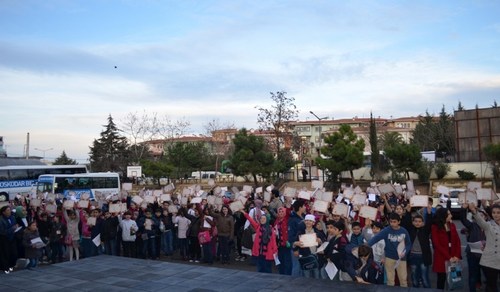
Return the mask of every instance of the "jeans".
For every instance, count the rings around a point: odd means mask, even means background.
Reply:
[[[264,273],[272,273],[272,262],[274,261],[266,260],[265,256],[259,256],[257,257],[252,257],[255,259],[257,268],[257,272]]]
[[[318,269],[313,269],[311,270],[302,270],[303,275],[307,278],[320,279],[320,270]]]
[[[111,255],[116,256],[117,254],[117,240],[115,239],[111,239],[105,242],[104,241],[104,246],[105,252],[107,255]]]
[[[299,277],[303,276],[300,264],[298,259],[299,258],[294,255],[293,254],[293,250],[290,250],[291,256],[292,267],[292,271],[291,275],[295,277]]]
[[[413,287],[418,288],[421,280],[423,288],[431,288],[429,276],[429,267],[423,263],[423,258],[422,254],[417,254],[411,253],[409,256],[408,262],[410,266],[412,283]]]
[[[291,275],[292,273],[292,257],[291,248],[285,247],[279,247],[278,250],[278,258],[280,262],[280,264],[278,267],[279,273],[283,275]]]
[[[28,269],[33,268],[35,268],[37,266],[38,262],[38,258],[31,258],[30,257],[29,262],[27,266]]]
[[[469,276],[468,283],[470,292],[475,292],[476,290],[476,283],[481,282],[481,269],[480,264],[481,254],[477,254],[469,252],[467,252],[467,260],[468,264]]]
[[[155,237],[151,237],[146,240],[143,240],[142,252],[142,256],[145,258],[149,257],[148,256],[153,259],[157,258],[156,257],[156,244]]]
[[[164,255],[172,255],[173,251],[173,232],[170,230],[169,230],[162,233],[161,234],[161,249],[164,253]]]

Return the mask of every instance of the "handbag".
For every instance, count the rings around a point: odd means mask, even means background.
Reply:
[[[211,240],[210,232],[208,231],[202,231],[198,233],[198,239],[200,244],[205,244],[210,242]]]
[[[448,288],[450,290],[459,290],[463,288],[464,284],[464,280],[462,274],[462,261],[458,261],[453,263],[449,261],[446,261],[445,266],[446,264],[446,276]]]
[[[255,232],[254,228],[250,225],[248,228],[243,230],[241,242],[243,247],[247,248],[248,249],[252,249],[254,240],[253,236],[255,233]]]
[[[73,245],[73,239],[71,235],[72,234],[67,234],[64,238],[64,244],[70,246],[68,245]]]
[[[299,262],[302,270],[306,271],[311,270],[317,269],[319,268],[319,264],[317,256],[314,254],[310,254],[310,255],[299,257]]]

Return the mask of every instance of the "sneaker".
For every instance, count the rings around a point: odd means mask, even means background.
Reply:
[[[200,263],[200,261],[199,260],[195,260],[195,263]]]
[[[9,274],[11,272],[9,270],[5,270],[4,272],[5,274]]]
[[[189,262],[192,263],[195,261],[191,259],[190,258]]]
[[[11,267],[9,268],[9,272],[11,272],[15,269],[12,267]]]

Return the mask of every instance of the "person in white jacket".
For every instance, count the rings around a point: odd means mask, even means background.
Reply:
[[[187,211],[183,208],[181,208],[178,213],[179,214],[174,214],[173,219],[173,223],[177,225],[178,227],[178,236],[180,252],[181,255],[183,260],[186,261],[188,260],[188,245],[187,232],[189,228],[191,221],[187,218],[185,216],[185,212]]]
[[[123,219],[119,215],[120,226],[122,230],[122,237],[123,257],[136,257],[136,243],[135,245],[136,238],[136,234],[138,227],[135,221],[131,219],[132,215],[128,210],[123,215]]]

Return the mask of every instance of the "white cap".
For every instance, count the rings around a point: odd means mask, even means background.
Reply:
[[[310,214],[306,215],[304,220],[307,221],[311,221],[315,222],[316,220],[315,221],[315,216]]]

